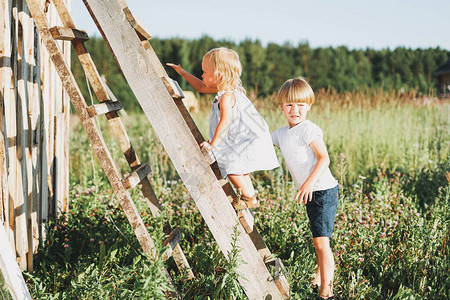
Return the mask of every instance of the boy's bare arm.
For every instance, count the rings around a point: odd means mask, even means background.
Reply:
[[[309,143],[314,152],[317,158],[317,162],[313,170],[310,175],[302,186],[301,186],[294,199],[295,200],[298,198],[299,203],[303,201],[306,205],[307,202],[312,200],[312,194],[314,185],[329,165],[330,161],[326,146],[322,138],[318,138]]]
[[[189,84],[197,91],[201,93],[208,94],[213,94],[217,93],[217,89],[215,88],[211,88],[207,87],[203,81],[185,70],[178,64],[178,65],[171,63],[166,63],[166,65],[171,67],[179,74],[188,81]]]

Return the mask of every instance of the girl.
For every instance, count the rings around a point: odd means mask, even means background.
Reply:
[[[272,143],[268,126],[257,110],[246,96],[240,78],[242,70],[238,55],[235,51],[222,47],[213,49],[206,53],[203,58],[202,65],[203,75],[201,80],[183,69],[178,65],[167,63],[167,65],[174,68],[176,72],[185,78],[198,92],[209,94],[217,93],[212,105],[209,127],[209,141],[201,143],[199,147],[211,150],[216,158],[223,178],[228,177],[240,194],[239,199],[234,199],[233,206],[237,209],[259,207],[259,200],[256,195],[249,173],[259,170],[269,170],[279,166]]]

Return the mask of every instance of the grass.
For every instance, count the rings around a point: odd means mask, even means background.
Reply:
[[[375,90],[338,94],[331,91],[319,91],[309,118],[323,129],[332,164],[330,169],[340,182],[340,200],[332,242],[336,262],[335,291],[345,299],[444,299],[450,297],[449,258],[449,182],[450,178],[449,141],[449,103],[426,103],[405,95]],[[29,289],[34,299],[162,299],[169,288],[162,269],[164,265],[173,277],[176,289],[183,299],[242,299],[244,291],[237,283],[236,265],[242,263],[238,258],[239,248],[233,247],[229,262],[225,259],[161,145],[143,115],[124,116],[124,122],[142,162],[150,162],[153,171],[151,181],[156,194],[162,204],[163,212],[160,218],[154,219],[135,190],[132,195],[159,251],[163,251],[161,229],[165,219],[184,233],[180,243],[196,276],[195,280],[187,281],[179,273],[172,259],[165,263],[160,261],[150,262],[145,258],[133,233],[98,164],[78,123],[72,121],[70,178],[71,182],[70,212],[62,218],[49,221],[47,241],[39,248],[34,271],[26,274]],[[272,253],[282,259],[287,271],[293,300],[314,298],[309,283],[313,275],[315,256],[305,208],[291,202],[296,192],[284,167],[272,171],[253,174],[254,183],[265,202],[255,213],[257,227]],[[256,104],[273,130],[286,124],[273,98],[255,100]],[[114,138],[105,129],[105,140],[109,144],[113,157],[124,173],[129,169]],[[202,110],[192,117],[206,137],[209,113],[208,98],[201,98]]]

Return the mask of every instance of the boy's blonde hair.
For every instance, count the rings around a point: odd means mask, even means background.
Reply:
[[[236,51],[223,47],[211,49],[204,55],[203,60],[208,59],[212,65],[214,70],[214,75],[219,77],[219,71],[221,75],[220,80],[218,86],[219,91],[225,88],[236,88],[243,91],[242,83],[240,78],[242,71],[242,66],[240,62],[239,57]]]
[[[282,85],[278,93],[278,100],[279,104],[288,103],[306,103],[312,105],[315,100],[314,93],[311,87],[305,79],[301,77],[289,79]]]

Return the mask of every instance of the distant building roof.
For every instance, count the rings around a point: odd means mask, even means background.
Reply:
[[[448,61],[443,65],[436,70],[433,74],[435,76],[442,75],[440,74],[450,73],[450,60]]]

